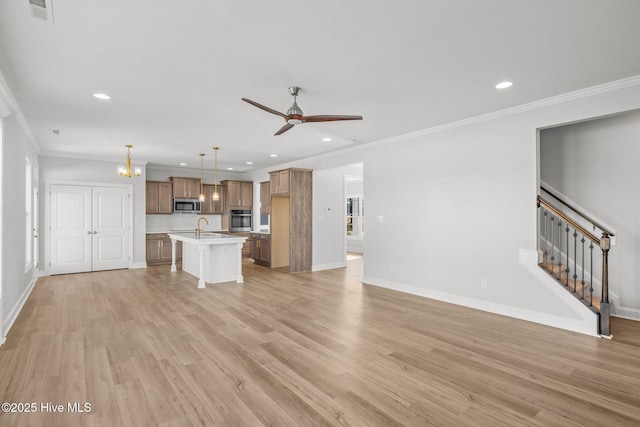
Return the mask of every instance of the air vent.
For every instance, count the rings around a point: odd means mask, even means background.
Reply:
[[[27,0],[30,14],[34,17],[41,20],[46,21],[53,21],[52,8],[52,0]]]

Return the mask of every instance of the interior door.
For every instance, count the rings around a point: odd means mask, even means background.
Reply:
[[[129,194],[127,188],[113,187],[97,187],[92,187],[92,271],[126,268],[129,266]]]
[[[52,185],[50,195],[50,252],[49,273],[54,274],[59,274],[91,271],[92,265],[92,244],[91,209],[92,202],[91,193],[91,187],[85,186],[63,185]]]

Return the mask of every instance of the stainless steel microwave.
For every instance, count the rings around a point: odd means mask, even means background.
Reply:
[[[181,199],[175,198],[177,199],[173,199],[173,213],[188,213],[199,214],[201,211],[201,202],[196,199]]]

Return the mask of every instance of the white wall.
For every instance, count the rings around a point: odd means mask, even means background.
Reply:
[[[132,166],[142,166],[142,176],[129,178],[118,176],[117,171],[117,162],[96,161],[47,156],[40,156],[40,188],[44,190],[46,181],[65,181],[96,184],[121,184],[133,186],[133,252],[132,260],[134,266],[144,266],[146,262],[146,235],[145,212],[146,208],[145,199],[146,195],[145,174],[145,167],[134,162]],[[44,231],[45,217],[45,195],[42,193],[40,207],[40,226]],[[40,258],[43,264],[45,260],[44,256],[46,241],[41,241],[40,250]]]
[[[342,267],[346,265],[346,227],[345,223],[346,213],[344,187],[344,181],[345,167],[313,171],[313,198],[312,209],[313,213],[312,234],[312,270],[316,271],[325,269]]]
[[[38,178],[38,157],[14,115],[4,118],[4,129],[2,151],[2,192],[3,200],[2,223],[2,275],[1,279],[2,315],[3,330],[5,335],[20,311],[34,284],[37,277],[37,269],[34,267],[25,272],[26,256],[26,232],[27,228],[31,229],[31,225],[26,224],[25,209],[26,194],[25,187],[26,180],[25,175],[26,168],[25,158],[28,152],[32,165],[32,180],[37,186]],[[0,336],[0,343],[4,337]]]
[[[640,108],[640,78],[635,78],[496,113],[339,152],[281,165],[314,169],[314,184],[319,171],[363,161],[366,187],[366,256],[364,260],[364,281],[370,283],[537,322],[592,334],[585,323],[581,304],[561,299],[534,274],[535,258],[526,265],[520,262],[523,253],[535,255],[536,243],[537,137],[537,129]],[[314,223],[314,245],[340,247],[333,236],[319,231]],[[487,289],[480,288],[482,278],[488,281]],[[320,194],[314,194],[314,207],[316,201]]]
[[[637,164],[640,157],[640,110],[628,113],[570,125],[543,130],[540,137],[540,174],[542,180],[556,189],[600,220],[615,229],[616,241],[610,252],[609,284],[611,293],[617,297],[612,310],[613,314],[640,320],[640,232],[638,188],[640,181],[640,169]],[[600,257],[600,250],[595,251]]]

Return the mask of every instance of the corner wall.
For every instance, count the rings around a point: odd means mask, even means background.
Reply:
[[[38,274],[37,268],[33,267],[26,271],[26,238],[27,226],[31,230],[31,225],[27,225],[25,213],[26,193],[25,189],[26,181],[26,165],[25,158],[29,153],[32,169],[32,183],[38,183],[38,157],[14,115],[4,118],[3,142],[2,147],[2,207],[2,264],[1,283],[2,311],[3,334],[7,333],[15,320],[34,285]],[[5,338],[0,336],[0,342]]]

